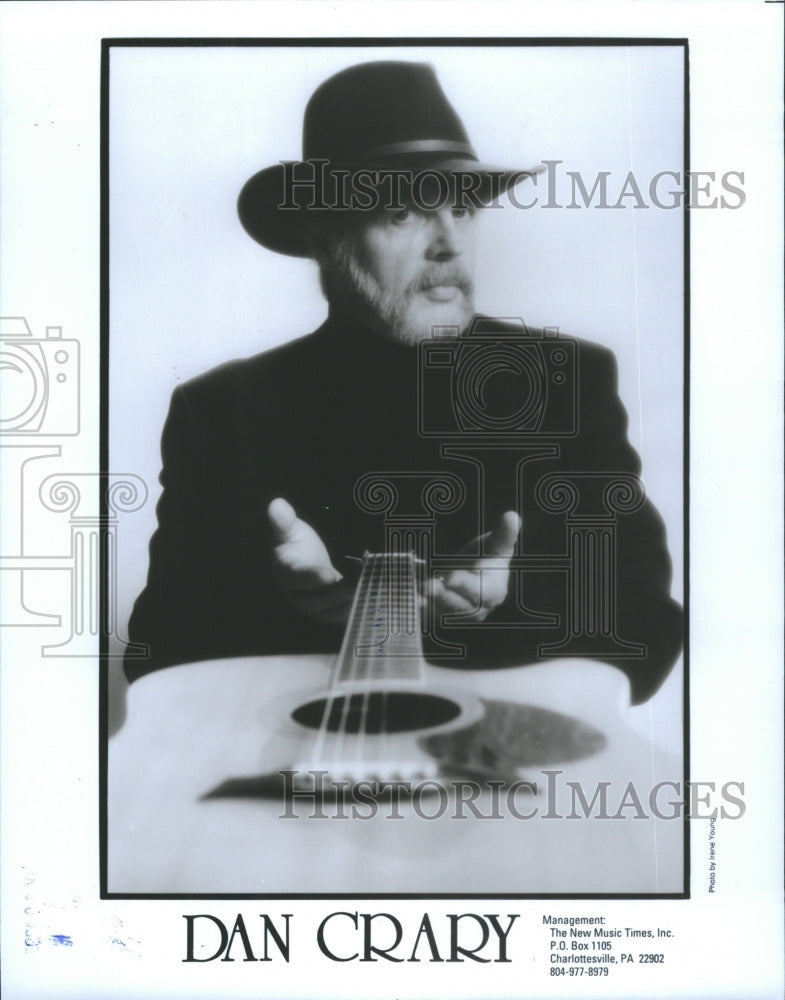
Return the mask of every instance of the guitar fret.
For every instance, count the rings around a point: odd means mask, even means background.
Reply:
[[[422,648],[418,599],[414,574],[414,557],[412,553],[366,554],[336,670],[335,681],[344,683],[355,680],[394,679],[420,679],[422,675]]]

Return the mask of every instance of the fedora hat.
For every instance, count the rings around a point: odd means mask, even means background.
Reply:
[[[253,175],[245,184],[238,199],[238,213],[243,227],[254,240],[274,251],[294,256],[310,256],[309,235],[315,220],[325,212],[376,207],[385,204],[381,189],[387,192],[391,208],[398,192],[411,194],[412,185],[423,179],[430,185],[428,198],[433,196],[434,181],[451,177],[453,197],[458,191],[464,203],[487,204],[521,180],[538,172],[538,168],[512,170],[480,162],[463,124],[442,89],[430,64],[399,61],[377,61],[352,66],[325,80],[310,97],[304,116],[302,161],[282,161]],[[396,194],[390,184],[390,171],[399,174]]]

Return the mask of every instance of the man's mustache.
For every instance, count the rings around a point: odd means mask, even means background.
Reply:
[[[470,274],[460,266],[453,264],[446,265],[442,264],[429,266],[410,286],[410,290],[414,292],[420,292],[436,286],[456,286],[466,295],[470,295],[473,290],[473,283]]]

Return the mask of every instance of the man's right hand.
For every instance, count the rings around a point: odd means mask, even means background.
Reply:
[[[274,546],[272,555],[273,573],[279,586],[296,609],[316,622],[344,627],[347,622],[355,588],[348,584],[332,564],[325,545],[313,528],[298,518],[292,506],[283,498],[277,498],[270,503],[267,513],[272,529]]]

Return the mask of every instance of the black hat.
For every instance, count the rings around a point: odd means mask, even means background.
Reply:
[[[312,95],[305,112],[303,130],[303,159],[299,162],[280,162],[253,175],[241,190],[237,211],[244,227],[254,240],[275,251],[295,256],[309,256],[308,232],[321,211],[350,205],[346,198],[347,178],[351,181],[360,171],[402,170],[408,173],[428,171],[442,175],[471,175],[470,191],[484,205],[538,169],[509,170],[480,162],[462,123],[441,88],[430,64],[394,61],[378,61],[352,66],[327,79]]]

